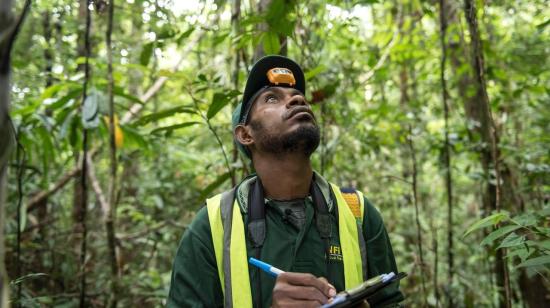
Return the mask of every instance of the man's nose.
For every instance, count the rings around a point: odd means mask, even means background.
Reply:
[[[287,107],[290,108],[295,106],[306,105],[307,105],[307,103],[305,99],[302,95],[293,95],[289,100],[287,103]]]

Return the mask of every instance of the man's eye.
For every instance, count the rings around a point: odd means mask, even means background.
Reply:
[[[272,95],[268,95],[267,97],[266,95],[265,101],[268,103],[275,103],[277,102],[277,98],[276,97]]]

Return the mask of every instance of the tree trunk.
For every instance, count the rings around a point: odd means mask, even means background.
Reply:
[[[418,176],[416,154],[414,146],[412,130],[412,127],[409,123],[408,130],[408,136],[407,136],[412,168],[411,173],[412,180],[411,185],[413,200],[414,207],[415,211],[415,218],[417,242],[419,257],[419,265],[422,290],[424,301],[425,306],[428,306],[427,299],[428,295],[426,290],[425,279],[425,268],[427,268],[425,265],[424,258],[422,242],[422,231],[419,217],[418,190],[417,186],[418,186],[417,180]]]
[[[76,237],[74,242],[79,243],[79,238],[83,231],[83,227],[81,224],[83,213],[86,210],[82,208],[83,200],[83,195],[82,172],[79,170],[75,176],[75,180],[73,184],[73,210],[72,214],[74,225],[73,230]],[[79,0],[79,10],[78,12],[79,20],[83,22],[79,29],[78,33],[77,58],[84,58],[88,56],[86,47],[87,33],[88,28],[87,23],[88,0]],[[80,168],[80,155],[79,151],[74,151],[75,155],[74,154],[76,168]],[[80,63],[77,68],[78,71],[84,72],[88,69],[85,63]],[[85,97],[83,99],[84,102]]]
[[[447,22],[447,6],[444,0],[439,0],[440,12],[440,42],[441,48],[440,75],[440,79],[442,91],[442,101],[444,113],[445,130],[444,133],[444,146],[443,150],[444,162],[445,179],[447,195],[447,255],[448,273],[447,284],[449,288],[453,286],[454,263],[453,240],[453,199],[452,180],[451,157],[451,148],[449,140],[449,109],[448,100],[449,96],[447,87],[447,83],[445,75],[447,58],[446,37],[448,20]],[[448,307],[452,307],[454,306],[452,293],[447,291],[447,299]]]
[[[10,58],[12,47],[22,23],[30,7],[30,0],[26,0],[23,11],[18,20],[14,19],[12,10],[13,4],[13,0],[5,0],[0,2],[0,135],[7,136],[0,139],[0,307],[8,307],[8,294],[9,286],[7,273],[5,267],[4,233],[4,206],[6,198],[7,180],[7,162],[14,144],[14,133],[12,123],[9,115],[11,87],[10,83],[11,65]],[[21,292],[19,286],[18,294]]]
[[[287,56],[288,52],[288,41],[286,35],[279,34],[278,38],[279,38],[280,49],[278,54],[280,55]],[[273,0],[259,0],[257,7],[257,14],[261,14],[265,13],[271,4]],[[263,46],[262,42],[259,42],[255,49],[254,54],[254,63],[261,58],[266,55]],[[267,23],[263,22],[257,25],[257,33],[263,33],[269,31],[269,27]],[[283,1],[287,2],[286,5],[290,4],[288,1],[284,0]]]
[[[477,135],[479,135],[482,145],[480,149],[481,159],[486,178],[486,195],[484,207],[487,213],[494,211],[500,211],[502,202],[500,190],[502,192],[501,182],[499,140],[499,134],[496,129],[496,125],[492,116],[489,99],[486,88],[485,71],[484,64],[483,49],[478,26],[476,7],[472,0],[464,0],[464,9],[470,35],[471,59],[471,67],[473,78],[474,96],[466,98],[465,104],[466,114],[470,120],[474,121]],[[497,249],[495,257],[495,271],[497,278],[496,280],[499,294],[499,306],[511,308],[511,294],[507,262],[504,249]],[[495,179],[491,178],[494,171]],[[505,202],[509,206],[512,204]]]
[[[87,304],[86,299],[86,272],[87,236],[87,227],[86,222],[88,195],[87,182],[88,134],[87,129],[83,127],[82,134],[82,150],[81,171],[77,175],[74,188],[73,213],[74,214],[76,234],[81,234],[79,256],[80,273],[79,290],[79,306],[84,308]],[[83,37],[83,49],[79,48],[79,52],[83,52],[85,58],[85,62],[81,68],[84,72],[83,90],[81,106],[83,106],[87,96],[87,89],[90,76],[89,68],[90,46],[91,13],[89,9],[90,1],[88,0],[80,1],[79,15],[84,14],[85,27]],[[78,154],[75,158],[77,166],[79,163]]]
[[[44,38],[46,45],[44,49],[45,69],[44,67],[46,78],[46,82],[45,84],[47,88],[53,84],[52,68],[53,66],[53,56],[51,50],[51,42],[52,32],[51,19],[50,21],[51,15],[47,10],[43,12],[43,19],[42,21]],[[46,108],[47,112],[52,110],[47,109]]]
[[[263,47],[262,42],[259,42],[255,49],[253,62],[255,62],[264,56],[265,56],[265,52]],[[259,0],[257,7],[257,14],[261,14],[265,12],[269,6],[272,0]],[[263,22],[257,25],[257,32],[260,33],[267,32],[268,28],[268,27],[267,23]]]
[[[111,266],[111,293],[108,307],[116,307],[118,302],[119,292],[118,283],[120,272],[117,261],[116,237],[115,233],[116,219],[116,193],[117,171],[117,159],[116,148],[115,131],[117,123],[115,122],[114,99],[114,90],[112,46],[112,39],[114,7],[115,5],[114,0],[110,0],[109,7],[108,22],[106,36],[106,41],[108,68],[108,84],[109,120],[110,152],[110,171],[108,211],[106,212],[105,222],[108,244],[109,257]]]

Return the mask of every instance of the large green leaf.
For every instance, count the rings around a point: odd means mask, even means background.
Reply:
[[[113,90],[114,95],[128,99],[128,100],[142,105],[145,103],[139,99],[139,98],[128,93],[123,90],[126,90],[122,87],[115,86]]]
[[[183,123],[175,124],[173,125],[156,128],[151,131],[151,134],[156,134],[158,133],[165,132],[166,134],[170,133],[174,130],[175,130],[187,127],[198,124],[201,124],[201,122],[185,122]]]
[[[276,26],[276,24],[275,23],[280,21],[284,18],[285,10],[285,0],[272,0],[270,4],[266,13],[266,19],[273,22],[273,25]]]
[[[41,141],[41,145],[44,173],[48,173],[48,170],[50,166],[50,162],[54,160],[54,145],[52,140],[52,136],[45,126],[41,125],[37,127],[36,126],[35,130],[39,137]]]
[[[214,94],[213,97],[212,102],[207,112],[207,118],[210,119],[214,117],[220,110],[228,104],[231,100],[232,99],[240,94],[240,92],[235,90],[231,90],[227,92],[219,92]]]
[[[48,276],[48,274],[44,273],[31,273],[17,278],[11,281],[10,280],[10,285],[16,285],[21,283],[25,281],[26,280],[37,278],[37,277]]]
[[[496,249],[513,247],[520,245],[523,245],[525,241],[525,237],[523,236],[518,235],[515,233],[510,233],[501,243]]]
[[[485,228],[486,227],[498,224],[499,222],[504,221],[509,219],[509,217],[508,213],[504,212],[499,212],[484,218],[471,225],[464,234],[463,237],[467,236],[474,231]]]
[[[491,243],[495,240],[505,235],[522,227],[523,226],[515,225],[509,225],[497,229],[489,234],[487,237],[485,237],[481,243],[481,245],[486,245]]]
[[[278,34],[271,31],[267,31],[263,36],[262,42],[264,51],[267,54],[278,54],[280,51],[280,44]]]
[[[311,79],[317,75],[325,71],[326,70],[326,66],[321,64],[311,70],[310,70],[305,73],[305,77],[306,81],[310,80]]]
[[[181,105],[179,106],[163,110],[143,116],[138,119],[135,123],[135,125],[139,126],[155,121],[172,116],[176,114],[183,113],[187,113],[192,114],[196,113],[192,107],[188,105]]]
[[[189,29],[184,32],[180,34],[176,40],[176,42],[178,45],[182,45],[181,44],[184,40],[190,36],[195,29],[195,27],[190,27]]]
[[[151,42],[144,45],[140,54],[140,64],[144,66],[147,66],[151,58],[155,46],[155,42]]]
[[[58,83],[53,85],[52,85],[47,88],[42,92],[41,99],[51,98],[52,97],[59,91],[67,86],[67,84],[65,83]]]
[[[84,128],[88,129],[92,129],[98,127],[99,123],[99,113],[100,95],[95,91],[91,91],[86,98],[82,107],[81,114],[82,124]]]
[[[529,259],[516,266],[518,267],[529,267],[533,266],[550,265],[550,255],[543,255],[545,256],[541,256]]]
[[[128,125],[120,125],[120,127],[123,133],[125,146],[127,142],[132,143],[136,146],[143,149],[147,149],[149,147],[149,143],[142,135],[138,130]]]
[[[47,107],[48,109],[55,110],[61,107],[65,106],[65,104],[71,100],[81,96],[82,94],[82,87],[75,87],[77,88],[71,90],[65,95],[54,102]]]

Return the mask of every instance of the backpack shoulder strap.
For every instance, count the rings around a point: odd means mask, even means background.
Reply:
[[[342,195],[356,219],[360,220],[362,223],[364,212],[364,203],[362,193],[352,188],[340,188]]]

